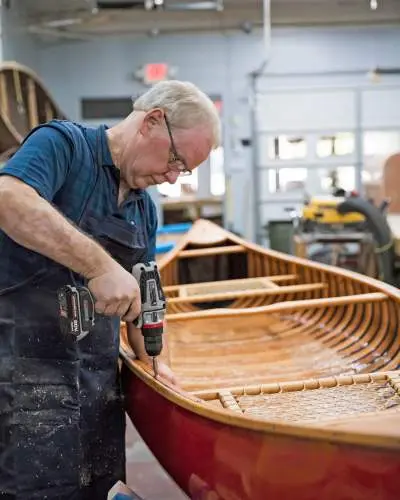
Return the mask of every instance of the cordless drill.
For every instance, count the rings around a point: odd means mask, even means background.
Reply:
[[[162,338],[164,327],[164,319],[166,308],[166,301],[162,286],[157,264],[153,261],[147,263],[138,263],[132,268],[132,273],[138,283],[141,296],[141,312],[133,324],[140,329],[144,337],[145,352],[153,359],[153,368],[156,376],[157,372],[156,358],[161,352],[163,347]],[[95,324],[95,308],[93,298],[88,288],[66,285],[58,290],[58,295],[60,322],[61,331],[66,335],[72,335],[77,342],[90,333]]]
[[[141,313],[133,323],[137,328],[141,328],[141,331],[144,337],[144,342],[146,353],[153,359],[153,369],[156,376],[157,370],[156,357],[161,353],[163,345],[162,341],[162,337],[164,329],[164,319],[166,308],[166,299],[161,284],[158,268],[155,262],[135,264],[131,272],[138,282],[141,296]]]

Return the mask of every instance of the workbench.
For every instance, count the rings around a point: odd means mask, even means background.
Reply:
[[[163,212],[164,223],[168,224],[180,222],[185,222],[189,220],[193,221],[201,218],[218,217],[222,217],[222,208],[223,198],[219,196],[200,198],[193,195],[184,195],[178,198],[160,198],[160,205]],[[173,214],[182,213],[179,217]]]
[[[293,236],[294,251],[294,255],[307,259],[311,258],[309,251],[311,246],[318,244],[330,246],[332,249],[332,260],[329,264],[342,267],[340,260],[340,250],[343,245],[351,243],[359,245],[359,252],[353,256],[352,260],[356,260],[356,265],[353,270],[364,274],[368,276],[375,277],[377,270],[377,265],[374,251],[375,247],[373,236],[368,233],[352,231],[345,232],[331,233],[320,231],[314,232],[298,234]]]

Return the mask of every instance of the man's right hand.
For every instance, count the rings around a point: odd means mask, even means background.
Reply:
[[[109,316],[120,316],[123,321],[132,322],[138,317],[141,311],[141,303],[140,290],[137,282],[133,275],[117,264],[113,268],[94,277],[88,282],[88,286],[95,299],[95,309],[97,313]]]

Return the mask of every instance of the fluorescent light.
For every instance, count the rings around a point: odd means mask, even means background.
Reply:
[[[68,19],[62,19],[45,22],[43,25],[47,27],[54,28],[64,27],[72,25],[81,23],[83,19],[79,18],[70,18]]]
[[[208,1],[207,0],[203,1],[196,1],[191,3],[185,2],[179,2],[168,5],[166,5],[166,10],[216,10],[220,11],[223,10],[223,0],[212,0]]]

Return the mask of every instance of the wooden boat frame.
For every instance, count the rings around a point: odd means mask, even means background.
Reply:
[[[12,61],[5,61],[0,64],[0,152],[6,160],[17,148],[29,131],[41,123],[56,119],[64,119],[65,117],[51,96],[45,85],[35,72],[22,64]]]

